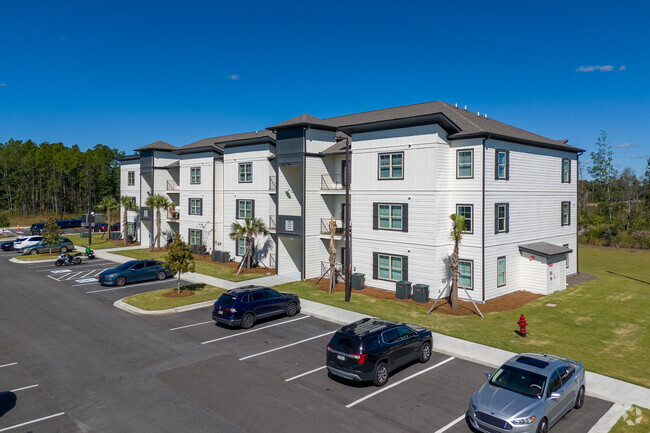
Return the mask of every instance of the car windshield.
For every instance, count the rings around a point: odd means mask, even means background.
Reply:
[[[235,302],[236,298],[236,296],[227,294],[222,294],[218,300],[217,303],[222,306],[229,307],[233,306]]]
[[[115,268],[116,269],[122,271],[127,270],[137,262],[131,261],[128,262],[124,263]]]
[[[541,395],[545,385],[546,378],[541,375],[524,370],[509,366],[502,366],[494,375],[490,381],[491,384],[529,397],[537,398]]]

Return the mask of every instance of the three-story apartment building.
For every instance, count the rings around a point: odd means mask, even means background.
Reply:
[[[434,295],[450,282],[449,259],[453,246],[450,236],[452,213],[466,216],[466,228],[460,248],[460,281],[474,300],[485,301],[520,289],[546,294],[564,288],[567,274],[577,273],[577,160],[582,150],[439,101],[323,119],[305,114],[257,132],[207,139],[178,148],[159,142],[137,149],[141,155],[122,158],[123,194],[128,195],[139,188],[139,204],[154,190],[165,192],[181,209],[180,224],[167,220],[166,230],[179,231],[190,243],[207,245],[209,249],[225,249],[237,258],[244,250],[243,240],[231,240],[228,235],[232,222],[248,217],[261,217],[274,234],[257,239],[258,260],[282,273],[299,273],[302,278],[320,277],[327,268],[332,222],[338,263],[345,258],[345,222],[346,183],[350,188],[351,271],[365,274],[367,285],[394,291],[397,280],[428,284]],[[154,214],[144,207],[140,213],[141,232],[147,234]],[[170,179],[175,189],[163,189]],[[145,246],[148,236],[140,236]],[[351,158],[346,160],[346,145]]]

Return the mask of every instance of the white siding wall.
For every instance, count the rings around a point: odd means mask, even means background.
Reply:
[[[336,132],[309,128],[306,132],[306,153],[316,153],[321,152],[331,146],[336,142],[334,138]]]
[[[135,197],[136,206],[141,206],[140,191],[140,163],[139,159],[134,161],[126,161],[121,163],[120,170],[120,196]],[[131,211],[127,212],[127,221],[133,223],[140,221],[138,217],[139,213],[135,211]],[[128,183],[128,172],[134,172],[135,185],[129,186]],[[141,230],[139,224],[136,224],[136,234],[139,241]],[[122,223],[124,209],[121,207],[119,219],[121,225]]]
[[[209,251],[213,249],[212,242],[213,235],[212,231],[213,211],[216,206],[213,199],[213,182],[214,170],[213,166],[214,152],[203,152],[201,153],[189,154],[181,155],[180,164],[180,186],[181,190],[179,207],[180,207],[179,231],[182,238],[185,242],[189,242],[189,229],[193,229],[202,230],[202,239]],[[202,215],[189,215],[189,198],[198,199],[202,199]],[[201,168],[201,179],[199,184],[191,184],[190,180],[191,168]]]

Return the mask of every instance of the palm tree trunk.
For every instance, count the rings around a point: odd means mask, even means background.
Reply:
[[[180,282],[181,274],[179,271],[177,281],[177,292],[180,293]]]
[[[451,267],[452,269],[452,281],[450,295],[450,302],[452,310],[458,310],[458,280],[459,276],[458,269],[458,257],[459,251],[458,246],[458,242],[455,242],[452,257]]]
[[[128,217],[127,213],[128,211],[126,207],[124,208],[123,225],[122,229],[123,229],[124,243],[125,247],[127,244],[127,233]]]
[[[157,245],[157,249],[160,250],[160,239],[161,225],[161,221],[160,208],[157,208],[157,215],[156,219],[157,229],[156,239]]]
[[[248,249],[247,268],[248,269],[252,268],[251,267],[252,258],[253,250],[252,239],[249,234],[249,236],[247,236]]]

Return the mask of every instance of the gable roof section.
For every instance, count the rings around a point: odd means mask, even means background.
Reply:
[[[543,257],[547,258],[558,255],[571,253],[573,250],[569,248],[559,246],[545,242],[538,242],[518,246],[519,250],[528,253],[536,254]]]
[[[172,151],[177,149],[178,148],[170,144],[159,140],[159,141],[154,142],[139,148],[135,149],[135,151],[156,150],[167,150]]]
[[[327,120],[320,119],[308,114],[304,114],[288,120],[267,128],[268,130],[275,131],[285,129],[289,129],[299,127],[309,126],[313,126],[328,130],[337,130],[337,125]]]
[[[185,153],[190,151],[205,150],[212,149],[223,153],[223,148],[240,145],[255,144],[267,142],[274,144],[275,142],[275,135],[272,131],[262,130],[263,131],[258,131],[208,138],[197,141],[178,148],[178,153]]]

